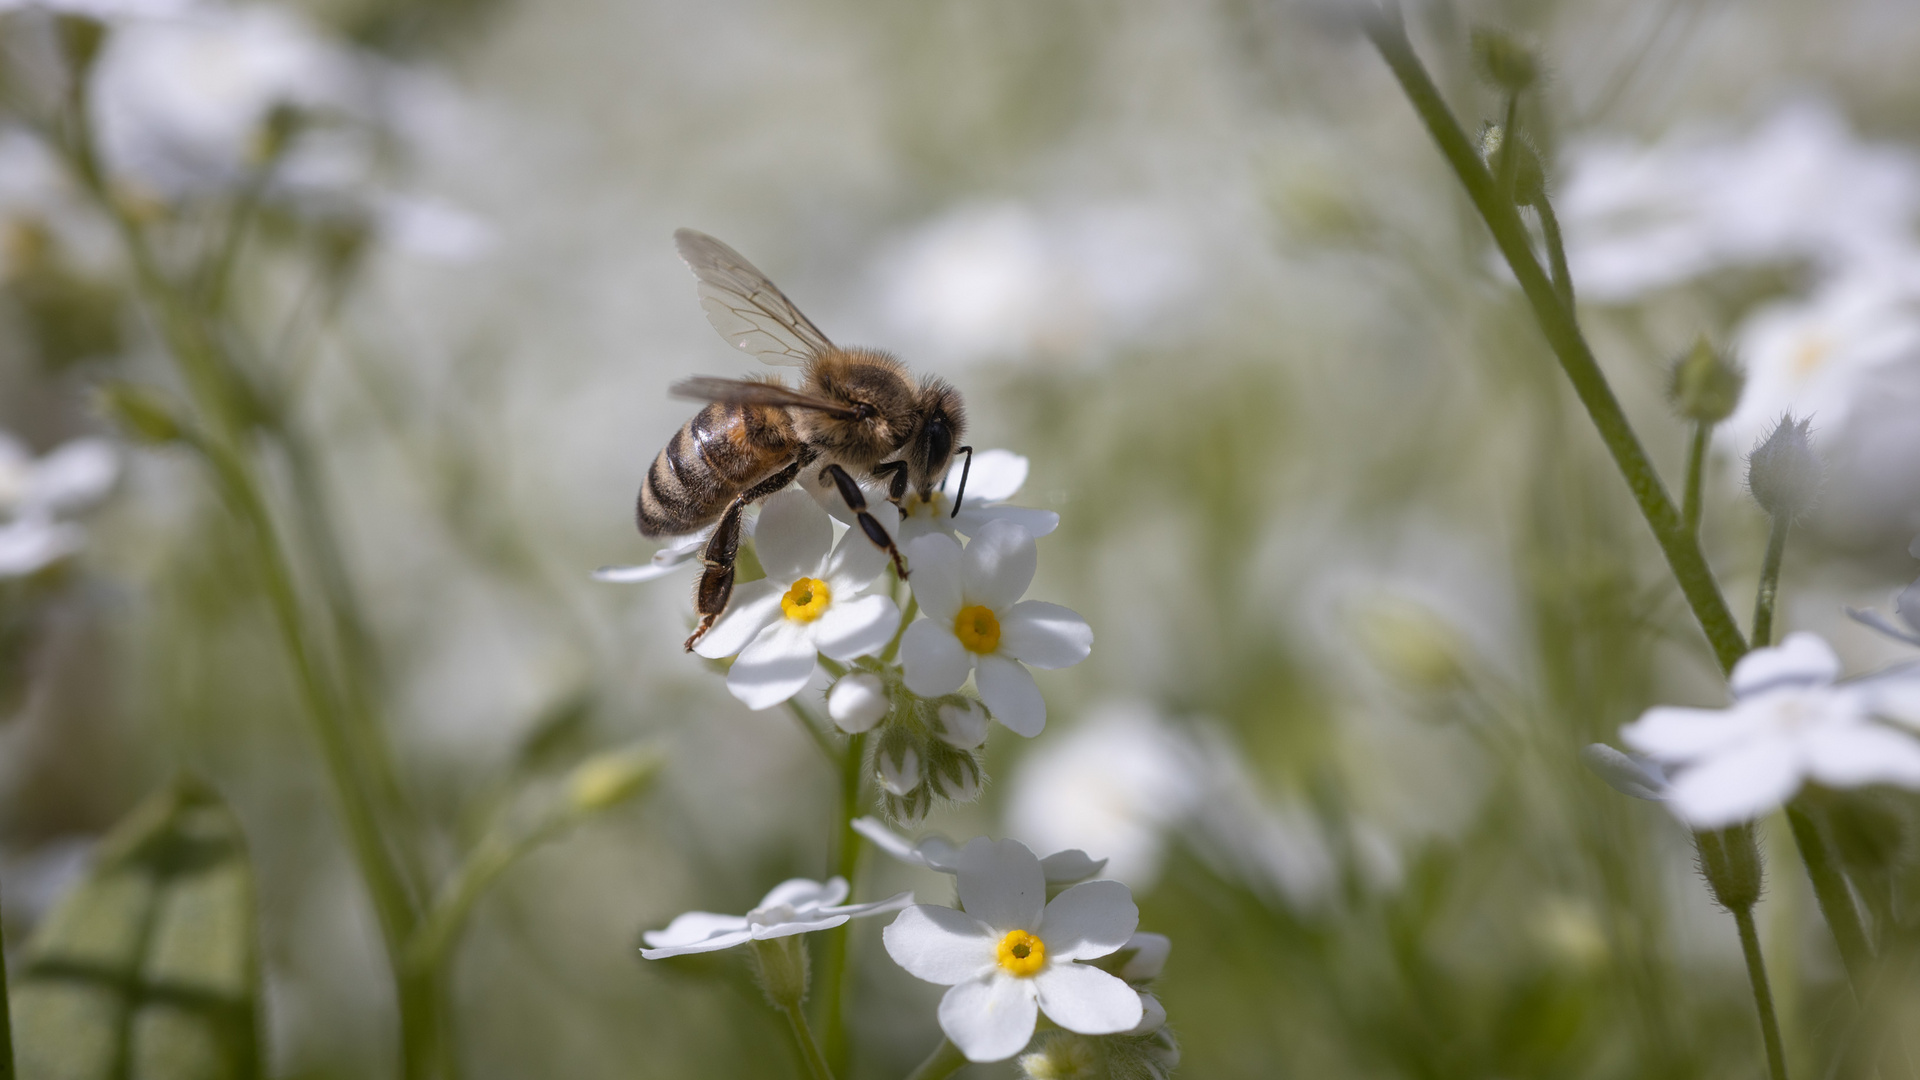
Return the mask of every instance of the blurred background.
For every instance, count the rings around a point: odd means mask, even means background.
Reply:
[[[1685,831],[1654,804],[1626,800],[1580,768],[1576,753],[1657,702],[1719,705],[1719,674],[1638,514],[1441,159],[1377,57],[1330,8],[1233,0],[618,3],[607,0],[346,0],[0,5],[8,104],[0,144],[0,520],[0,578],[0,906],[14,955],[93,861],[103,832],[184,770],[230,805],[253,865],[267,1071],[293,1078],[396,1076],[397,1021],[383,947],[261,579],[245,569],[249,533],[202,459],[163,429],[137,433],[126,393],[187,394],[123,224],[134,221],[261,388],[258,425],[288,434],[258,468],[282,515],[334,540],[293,549],[299,588],[335,599],[338,636],[394,749],[396,782],[431,872],[449,873],[504,800],[594,753],[652,739],[667,761],[653,789],[528,854],[479,899],[451,962],[448,1021],[468,1077],[800,1075],[738,955],[643,964],[637,935],[690,908],[741,913],[784,876],[826,876],[838,780],[784,711],[748,712],[680,643],[691,620],[691,574],[618,587],[590,580],[596,566],[648,560],[631,508],[647,464],[694,407],[664,392],[683,376],[754,370],[707,326],[671,231],[701,228],[746,253],[836,341],[886,347],[967,395],[973,444],[1031,460],[1020,503],[1059,511],[1032,593],[1082,612],[1097,634],[1088,662],[1040,677],[1050,723],[1032,742],[996,729],[981,803],[934,811],[926,828],[1104,854],[1175,949],[1159,989],[1191,1077],[1726,1077],[1758,1075],[1762,1058],[1733,924],[1704,895]],[[1668,365],[1702,334],[1748,365],[1749,393],[1709,456],[1704,536],[1736,612],[1750,606],[1767,524],[1743,492],[1740,459],[1786,407],[1810,414],[1827,469],[1822,508],[1788,550],[1780,625],[1825,633],[1856,672],[1912,657],[1841,610],[1881,606],[1920,569],[1906,549],[1920,527],[1920,12],[1904,0],[1432,3],[1409,10],[1416,42],[1469,129],[1501,107],[1471,70],[1468,31],[1493,24],[1534,42],[1548,75],[1523,112],[1566,229],[1583,323],[1629,414],[1677,492],[1688,432],[1664,400]],[[1773,871],[1760,923],[1797,1072],[1819,1076],[1850,1030],[1840,968],[1782,826],[1764,825]],[[875,919],[853,933],[853,1077],[901,1076],[935,1043],[938,992],[885,961]],[[78,100],[114,215],[54,148]],[[869,853],[855,898],[949,886]]]

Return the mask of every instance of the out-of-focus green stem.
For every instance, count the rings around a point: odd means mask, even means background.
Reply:
[[[13,1080],[16,1075],[11,1027],[10,1006],[4,950],[0,947],[0,1080]]]
[[[1495,169],[1500,191],[1505,198],[1514,199],[1516,171],[1519,158],[1514,149],[1515,141],[1518,137],[1517,126],[1518,118],[1519,94],[1515,91],[1507,96],[1499,149]]]
[[[1858,998],[1865,996],[1872,974],[1873,956],[1859,913],[1848,885],[1841,873],[1816,820],[1797,799],[1787,804],[1786,811],[1795,841],[1808,872],[1821,912],[1833,935],[1840,958]]]
[[[1689,445],[1682,514],[1684,528],[1698,538],[1702,513],[1704,459],[1712,425],[1706,421],[1696,421]]]
[[[891,664],[896,660],[903,635],[918,613],[917,597],[909,595],[899,627],[892,639],[880,655],[882,662]]]
[[[1549,257],[1552,284],[1567,312],[1573,312],[1575,300],[1572,281],[1563,238],[1556,214],[1549,199],[1542,195],[1534,205],[1540,219],[1544,244]]]
[[[1787,515],[1776,515],[1773,520],[1756,595],[1755,608],[1750,636],[1752,648],[1764,648],[1771,644],[1773,618],[1784,550],[1792,520]]]
[[[785,1015],[795,1042],[812,1080],[833,1080],[834,1074],[815,1039],[806,1019],[804,1010],[797,1002],[783,1005],[781,1010]]]
[[[1788,1075],[1778,1021],[1756,929],[1751,906],[1732,910],[1737,925],[1761,1027],[1767,1056],[1771,1080],[1787,1080]]]
[[[1375,14],[1366,19],[1366,31],[1466,191],[1520,285],[1540,327],[1622,475],[1663,552],[1675,578],[1724,671],[1730,671],[1747,647],[1698,544],[1661,482],[1583,336],[1570,309],[1535,261],[1529,236],[1512,201],[1505,198],[1413,50],[1396,12]]]
[[[914,1071],[908,1076],[906,1080],[944,1080],[967,1064],[966,1056],[949,1040],[943,1037],[942,1041]]]
[[[862,837],[851,825],[859,815],[865,733],[851,736],[841,761],[838,824],[835,840],[835,875],[843,877],[851,886],[856,883]],[[844,1022],[845,981],[848,968],[851,922],[828,932],[822,994],[827,1053],[836,1068],[845,1072],[849,1048]]]

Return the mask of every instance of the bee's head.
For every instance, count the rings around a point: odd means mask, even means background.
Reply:
[[[909,467],[909,481],[913,490],[924,501],[929,499],[946,474],[965,433],[965,409],[959,392],[944,380],[929,376],[920,383],[916,411],[919,418],[917,429],[907,445],[903,456]]]

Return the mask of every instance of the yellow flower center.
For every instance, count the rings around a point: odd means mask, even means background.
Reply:
[[[906,517],[923,517],[936,520],[946,517],[949,511],[948,503],[944,494],[936,491],[923,500],[917,493],[910,493],[904,501]]]
[[[803,577],[793,583],[781,600],[782,610],[788,619],[804,623],[813,621],[825,612],[831,600],[831,592],[826,582],[816,579]]]
[[[990,654],[996,651],[1001,635],[1000,625],[994,612],[986,606],[974,605],[962,609],[955,618],[954,631],[961,644],[968,650],[977,654]]]
[[[1000,967],[1016,977],[1030,977],[1038,973],[1045,963],[1046,953],[1044,944],[1039,938],[1024,930],[1013,930],[1006,934],[997,947],[997,961]]]

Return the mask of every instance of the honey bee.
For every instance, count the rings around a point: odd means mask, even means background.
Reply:
[[[710,322],[729,344],[770,364],[800,367],[802,386],[790,387],[774,375],[742,379],[699,377],[676,383],[672,395],[709,402],[674,435],[652,463],[637,497],[636,518],[640,533],[648,538],[691,533],[718,521],[701,553],[703,570],[694,595],[699,624],[684,645],[690,652],[726,609],[732,592],[743,510],[749,505],[784,488],[819,463],[818,483],[832,484],[868,540],[888,553],[902,579],[909,569],[885,527],[872,515],[856,475],[887,481],[889,501],[898,506],[910,491],[928,500],[958,454],[968,454],[954,510],[957,514],[971,463],[972,447],[958,445],[966,425],[959,391],[937,376],[914,380],[902,362],[880,350],[837,347],[760,271],[727,245],[703,233],[683,228],[675,233],[677,251],[698,278],[698,292]]]

